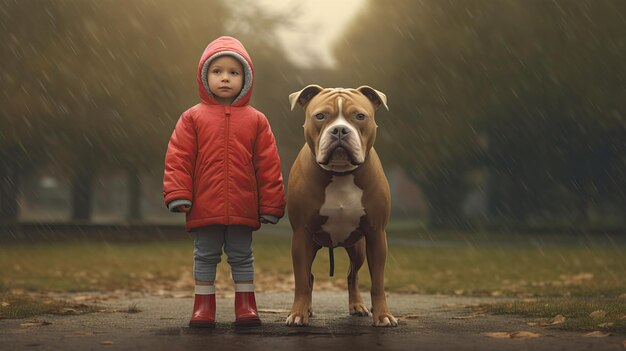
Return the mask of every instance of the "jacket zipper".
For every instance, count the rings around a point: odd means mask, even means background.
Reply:
[[[224,152],[225,156],[225,170],[226,200],[226,222],[225,220],[226,225],[230,225],[230,215],[229,211],[230,203],[229,199],[230,195],[229,182],[229,153],[228,155],[229,149],[229,133],[231,110],[231,106],[224,106],[225,110],[226,124],[226,131],[225,148]]]

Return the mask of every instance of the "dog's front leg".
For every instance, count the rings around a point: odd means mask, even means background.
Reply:
[[[294,232],[292,239],[292,258],[295,283],[295,288],[294,301],[289,315],[286,320],[286,326],[305,326],[309,324],[309,318],[312,314],[311,310],[313,278],[311,274],[312,263],[319,248],[314,245],[310,235],[306,231]]]
[[[386,234],[384,230],[369,233],[366,237],[366,248],[368,265],[371,276],[371,297],[372,303],[373,325],[377,327],[388,326],[397,326],[397,320],[390,312],[387,305],[384,287],[384,273],[387,251],[387,247]]]
[[[350,261],[350,266],[347,279],[349,295],[349,312],[351,315],[364,316],[371,316],[371,314],[364,303],[358,288],[358,273],[364,262],[366,254],[365,244],[365,240],[361,238],[354,246],[346,248]]]

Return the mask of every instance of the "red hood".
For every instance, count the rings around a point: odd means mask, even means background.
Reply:
[[[208,91],[208,84],[206,80],[206,72],[209,62],[207,62],[213,55],[224,52],[233,56],[240,61],[245,60],[242,64],[244,71],[244,84],[241,93],[234,101],[232,106],[237,107],[247,105],[250,99],[252,91],[254,73],[252,61],[248,53],[240,41],[232,37],[226,36],[222,36],[210,43],[204,51],[199,62],[197,76],[197,81],[201,100],[205,103],[213,105],[219,105],[219,103]],[[205,71],[203,76],[203,70]]]

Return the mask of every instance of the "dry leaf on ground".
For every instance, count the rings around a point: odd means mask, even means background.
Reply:
[[[543,336],[543,334],[536,333],[527,331],[519,331],[511,333],[511,338],[517,339],[521,339],[536,338]]]
[[[6,307],[10,306],[10,303],[3,301],[1,304],[2,307]]]
[[[604,323],[598,324],[598,327],[605,328],[613,327],[614,325],[614,323],[612,322],[608,322]]]
[[[101,342],[100,343],[100,344],[105,345],[111,345],[115,344],[111,341],[103,341]]]
[[[486,336],[493,338],[497,338],[508,339],[510,338],[510,333],[508,332],[485,332],[480,334]]]
[[[476,313],[474,314],[473,314],[465,316],[453,316],[452,319],[470,319],[486,315],[483,313]]]
[[[445,303],[447,304],[443,304],[439,307],[445,308],[452,307],[467,307],[467,305],[459,303]]]
[[[278,314],[283,313],[289,313],[290,311],[291,310],[283,309],[260,309],[257,311],[264,313],[274,313]]]
[[[188,292],[177,292],[179,293],[174,293],[173,296],[175,298],[192,298],[195,296],[192,293]]]
[[[25,327],[43,326],[51,324],[52,323],[44,320],[42,320],[34,319],[20,324],[20,326]]]
[[[590,313],[589,316],[590,317],[594,319],[604,318],[606,316],[606,312],[603,310],[597,310]]]
[[[609,333],[608,333],[600,331],[592,331],[594,332],[590,332],[583,335],[585,337],[607,337],[613,334]]]
[[[418,315],[412,314],[408,314],[410,315],[399,316],[396,318],[401,319],[418,319],[421,317]]]
[[[546,323],[541,323],[541,326],[548,326],[557,325],[565,322],[566,321],[566,317],[562,315],[559,314]]]
[[[543,336],[543,334],[536,333],[527,331],[516,331],[514,332],[495,332],[481,333],[481,335],[487,336],[492,338],[507,339],[523,339],[538,338]]]

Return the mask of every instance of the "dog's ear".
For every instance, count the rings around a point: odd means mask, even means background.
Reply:
[[[368,86],[362,86],[356,89],[356,90],[360,92],[368,98],[373,104],[376,109],[380,108],[381,104],[383,106],[388,110],[387,102],[387,98],[385,94],[372,88]]]
[[[289,95],[289,99],[291,107],[292,111],[297,103],[303,107],[316,95],[322,90],[325,89],[318,85],[312,84],[307,86],[303,89],[301,91],[295,92]]]

